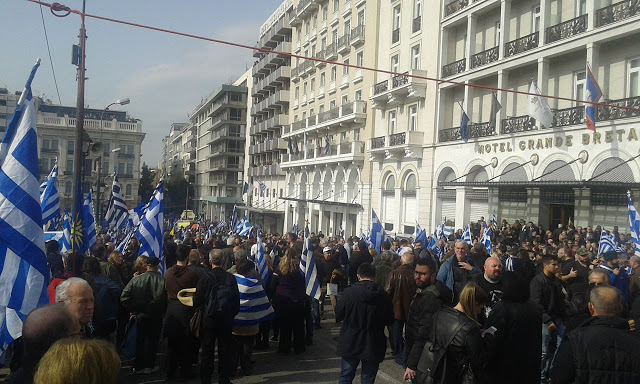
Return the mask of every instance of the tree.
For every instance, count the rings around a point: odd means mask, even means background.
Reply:
[[[154,180],[155,179],[154,174],[144,162],[142,168],[139,190],[139,194],[141,201],[145,203],[149,201],[155,189]]]
[[[165,212],[167,213],[173,211],[179,214],[185,209],[185,203],[187,196],[187,186],[188,184],[184,177],[182,172],[173,172],[171,177],[165,182]]]

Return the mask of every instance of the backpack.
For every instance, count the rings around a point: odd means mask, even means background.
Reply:
[[[204,316],[213,319],[233,319],[239,311],[240,307],[240,299],[236,281],[234,275],[228,274],[225,281],[220,281],[212,275],[210,275],[213,281],[205,307],[204,312]]]

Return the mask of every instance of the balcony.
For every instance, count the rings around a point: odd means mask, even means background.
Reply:
[[[305,150],[301,150],[297,155],[287,154],[283,155],[283,161],[280,166],[285,169],[287,168],[307,165],[310,163],[350,163],[364,161],[364,142],[358,141],[336,144],[330,144],[329,146],[315,147],[311,146]]]
[[[135,158],[135,154],[131,153],[128,153],[118,152],[117,155],[118,158]]]
[[[252,125],[250,133],[252,135],[270,130],[278,129],[280,127],[289,125],[289,116],[285,114],[278,114],[259,123]]]
[[[332,94],[336,92],[336,82],[337,81],[333,80],[331,81],[330,82],[329,87],[327,92],[328,94]]]
[[[421,30],[421,16],[417,16],[419,17],[414,18],[412,25],[412,33],[415,33]]]
[[[338,54],[344,55],[349,52],[351,47],[350,42],[350,35],[349,33],[345,33],[344,35],[338,38],[337,46],[337,50]]]
[[[280,40],[291,32],[289,16],[287,13],[285,13],[267,30],[265,30],[260,39],[258,45],[260,47],[265,47],[272,40]]]
[[[306,94],[303,94],[301,99],[300,106],[305,106],[307,103],[307,98]]]
[[[421,149],[424,137],[424,132],[416,131],[412,132],[402,132],[385,136],[377,137],[370,140],[369,154],[372,161],[378,161],[394,159],[395,160],[400,160],[404,157],[419,158],[423,157]]]
[[[586,31],[587,27],[587,14],[578,17],[556,25],[547,28],[545,32],[545,43],[549,44],[557,41],[577,35]]]
[[[400,38],[400,28],[398,27],[392,31],[392,44],[399,42]]]
[[[469,0],[455,0],[450,3],[446,5],[445,4],[444,13],[444,17],[447,17],[461,10],[469,5]]]
[[[311,15],[312,12],[318,8],[318,2],[315,0],[300,0],[295,11],[297,17],[304,19],[307,16]]]
[[[254,154],[271,152],[285,150],[287,149],[287,145],[282,138],[274,138],[276,139],[266,140],[264,142],[252,145],[249,148],[249,154],[254,155]]]
[[[470,68],[472,69],[486,65],[496,61],[499,59],[499,47],[498,46],[491,48],[471,56],[470,64]]]
[[[464,58],[449,64],[442,66],[442,77],[445,78],[453,76],[457,74],[463,73],[466,69],[466,58]]]
[[[269,165],[260,165],[249,167],[248,172],[249,177],[269,176],[282,176],[286,174],[281,170],[279,164],[271,164]]]
[[[350,102],[323,112],[298,121],[291,124],[289,129],[283,129],[283,139],[290,136],[313,131],[323,128],[330,128],[338,126],[344,126],[352,123],[357,124],[364,122],[366,119],[366,102],[359,99],[358,101]]]
[[[291,69],[291,81],[295,83],[299,82],[300,81],[300,77],[301,67],[299,66],[297,66]]]
[[[626,0],[598,9],[595,14],[595,27],[600,27],[620,21],[640,14],[640,7],[637,0]]]
[[[325,60],[336,60],[338,56],[337,49],[335,41],[334,43],[328,45],[325,49]]]
[[[349,87],[350,81],[349,82],[349,77],[348,72],[347,74],[343,74],[341,83],[340,87],[341,89],[345,89],[345,88]]]
[[[350,37],[351,46],[358,47],[364,44],[365,40],[365,26],[363,25],[358,25],[358,26],[351,30]]]
[[[495,127],[492,127],[488,121],[483,123],[468,123],[469,137],[470,139],[477,138],[486,137],[495,135]],[[456,127],[452,128],[439,130],[438,134],[438,138],[439,142],[447,142],[452,141],[461,140],[460,127]]]
[[[252,96],[255,96],[262,92],[267,92],[271,89],[274,89],[286,82],[291,78],[292,69],[287,66],[281,66],[267,76],[255,82],[252,88],[254,91]]]
[[[325,66],[326,66],[326,62],[322,61],[321,60],[325,60],[325,51],[323,50],[321,50],[315,54],[314,57],[314,58],[319,59],[318,61],[315,61],[315,64],[316,68],[321,68]]]
[[[426,71],[416,70],[411,70],[403,74],[394,76],[390,79],[373,85],[370,99],[372,102],[371,108],[386,110],[387,107],[396,106],[406,103],[425,98],[426,96],[427,80],[411,76],[426,76]]]
[[[245,131],[241,129],[237,126],[228,126],[212,132],[208,144],[214,143],[220,140],[236,140],[245,138]]]
[[[52,154],[56,153],[56,155],[59,151],[59,149],[57,148],[41,148],[40,151],[42,153],[48,153]]]
[[[265,48],[270,50],[275,51],[270,53],[265,53],[258,51],[262,55],[260,59],[255,63],[252,69],[252,76],[261,75],[259,74],[265,75],[269,73],[274,68],[281,64],[286,58],[287,56],[274,52],[284,52],[283,53],[291,52],[291,41],[282,41],[274,48]]]
[[[505,57],[509,57],[515,55],[531,50],[538,47],[539,41],[539,32],[535,32],[530,34],[509,42],[505,43]]]

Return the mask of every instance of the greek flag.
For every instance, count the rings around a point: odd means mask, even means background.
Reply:
[[[452,235],[455,229],[453,226],[446,226],[446,224],[443,228],[443,236],[447,238]]]
[[[432,252],[434,255],[439,256],[441,255],[441,250],[435,238],[433,237],[431,237],[429,242],[426,246],[425,248]]]
[[[632,240],[635,250],[635,255],[640,255],[640,219],[631,199],[630,192],[627,192],[628,200],[628,212],[630,224],[630,229]]]
[[[43,193],[47,185],[48,179],[53,178],[57,178],[58,172],[58,168],[57,159],[56,157],[56,162],[50,173],[44,180],[40,185],[40,196]]]
[[[298,237],[300,232],[299,229],[299,228],[297,224],[294,224],[292,228],[292,233],[296,234]]]
[[[143,202],[141,202],[138,206],[132,209],[128,210],[129,224],[133,227],[137,227],[140,225],[141,221],[145,214],[147,209],[147,205]]]
[[[485,229],[482,237],[481,242],[489,254],[493,253],[492,252],[491,236],[491,232],[488,228],[486,229]]]
[[[498,225],[497,221],[497,217],[496,213],[493,213],[492,216],[491,224],[493,225],[494,229],[497,229]]]
[[[374,248],[379,255],[381,252],[381,248],[382,244],[387,238],[386,233],[374,210],[372,210],[372,226],[370,234],[370,240],[372,244],[373,250]]]
[[[122,193],[120,184],[117,178],[117,170],[114,166],[114,179],[112,185],[112,193],[110,198],[105,216],[105,220],[109,223],[109,227],[114,228],[120,228],[124,224],[128,217],[128,210]]]
[[[50,275],[44,249],[44,239],[38,175],[38,161],[35,105],[31,90],[31,84],[40,63],[39,59],[32,70],[0,144],[0,329],[0,354],[4,353],[8,345],[22,335],[22,324],[26,316],[35,308],[48,302],[47,291]]]
[[[300,263],[300,268],[301,272],[305,278],[306,292],[307,295],[318,300],[320,299],[321,292],[320,289],[315,262],[313,255],[313,249],[310,238],[310,233],[307,225],[304,232],[303,247]]]
[[[222,221],[220,221],[217,225],[217,227],[215,227],[219,230],[223,230],[227,225],[226,222]]]
[[[213,235],[215,228],[215,226],[211,223],[208,229],[207,235],[206,238],[208,239]]]
[[[414,239],[417,239],[419,235],[420,235],[422,231],[421,227],[417,221],[416,223],[414,235]]]
[[[135,231],[130,231],[127,235],[118,245],[115,249],[115,251],[122,253],[125,251],[135,233],[133,232]]]
[[[257,279],[243,276],[238,274],[234,274],[238,285],[240,301],[240,309],[234,320],[234,325],[239,326],[252,326],[273,319],[274,315],[274,311],[265,292],[263,287]]]
[[[135,235],[140,242],[140,246],[139,255],[145,255],[150,257],[154,256],[160,259],[160,266],[159,273],[164,276],[165,264],[162,250],[163,232],[164,196],[163,180],[160,180],[153,194],[143,217]]]
[[[615,244],[614,246],[613,237],[608,235],[607,234],[603,227],[601,234],[598,251],[598,255],[614,250]]]
[[[97,242],[97,238],[95,224],[94,209],[90,190],[83,204],[83,218],[82,222],[84,226],[84,230],[87,248],[86,250],[90,252]]]
[[[251,230],[251,225],[246,216],[240,220],[236,226],[236,233],[237,233],[241,236],[248,236]]]
[[[43,184],[46,184],[44,190],[40,195],[40,202],[42,214],[42,224],[46,230],[47,224],[56,219],[60,216],[60,205],[59,194],[56,185],[58,164],[56,164]]]
[[[265,252],[264,245],[261,238],[261,232],[259,229],[257,232],[257,243],[256,241],[257,249],[255,259],[256,267],[257,271],[258,271],[265,286],[268,286],[268,281],[270,275],[265,256]]]
[[[67,211],[65,211],[63,229],[63,235],[60,241],[60,248],[62,253],[71,250],[71,221],[69,215]]]
[[[464,232],[463,231],[462,240],[464,241],[471,246],[472,245],[472,241],[471,236],[470,226],[467,226]]]

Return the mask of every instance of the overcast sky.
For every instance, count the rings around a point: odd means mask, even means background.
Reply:
[[[89,107],[102,109],[115,100],[127,97],[131,98],[131,104],[113,109],[124,108],[131,116],[142,120],[146,136],[142,148],[142,160],[155,167],[161,158],[163,140],[172,122],[186,122],[191,111],[221,83],[233,81],[252,66],[253,59],[251,51],[153,31],[87,18],[87,76],[85,102]],[[280,4],[281,0],[101,0],[86,0],[87,13],[219,39],[229,40],[253,46],[257,40],[260,26]],[[0,87],[6,87],[10,92],[22,90],[30,69],[37,58],[42,58],[42,64],[32,86],[33,92],[59,103],[45,40],[40,6],[23,0],[1,0],[0,8]],[[51,53],[62,104],[68,106],[76,106],[76,67],[71,64],[71,46],[78,43],[79,17],[73,14],[63,18],[53,16],[47,7],[42,7],[48,34]],[[57,0],[72,8],[81,9],[82,0]]]

